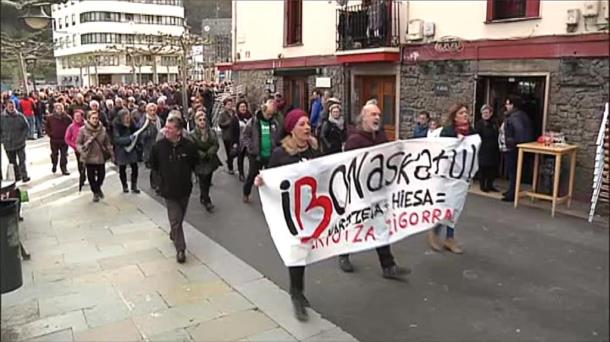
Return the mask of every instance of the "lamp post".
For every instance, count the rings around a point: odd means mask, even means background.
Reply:
[[[33,55],[29,55],[25,57],[25,59],[26,65],[30,66],[32,83],[33,83],[33,89],[35,93],[37,91],[35,82],[35,70],[37,59],[37,57]]]

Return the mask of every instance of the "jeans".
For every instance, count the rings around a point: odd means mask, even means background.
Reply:
[[[246,148],[242,148],[240,151],[239,155],[237,156],[238,160],[238,170],[240,175],[244,175],[244,160],[247,156],[247,150]]]
[[[454,228],[449,226],[446,226],[446,239],[453,239],[454,237]],[[444,225],[438,224],[433,228],[433,230],[435,235],[440,235],[440,232],[443,226]]]
[[[249,169],[248,175],[244,184],[243,191],[243,196],[250,196],[251,192],[254,181],[260,170],[265,168],[268,164],[269,160],[267,159],[263,159],[259,161],[256,156],[249,155]]]
[[[131,169],[131,189],[137,189],[138,171],[138,164],[136,163],[131,163],[133,164],[129,164]],[[127,188],[128,187],[127,180],[127,175],[126,168],[127,170],[127,165],[119,165],[119,175],[123,188]]]
[[[35,123],[37,134],[37,135],[39,138],[43,136],[44,136],[44,128],[42,115],[36,115],[35,118]]]
[[[87,176],[90,185],[91,191],[95,194],[100,194],[102,185],[105,178],[105,164],[86,164]]]
[[[506,153],[507,172],[510,184],[506,197],[510,199],[514,199],[515,193],[516,182],[517,160],[518,154],[517,150],[511,150]]]
[[[36,131],[35,121],[35,117],[33,115],[31,116],[26,116],[26,119],[28,123],[30,131],[28,137],[29,138],[34,138],[34,135]]]
[[[65,142],[61,143],[51,142],[50,147],[51,145],[51,159],[54,170],[57,165],[59,160],[60,167],[62,171],[67,171],[67,166],[68,146]]]
[[[174,199],[166,198],[165,200],[168,213],[168,217],[170,224],[171,229],[170,233],[170,237],[174,243],[176,251],[184,251],[186,247],[185,239],[183,229],[183,223],[188,205],[189,197],[191,196],[187,196],[183,198]]]
[[[17,181],[28,178],[27,173],[26,164],[26,160],[25,147],[19,150],[11,151],[6,151],[9,163],[13,165],[14,170],[15,180]],[[16,162],[18,158],[19,162]]]
[[[200,191],[200,198],[201,202],[206,203],[204,204],[211,203],[211,200],[209,194],[212,178],[213,173],[209,173],[211,174],[201,174],[197,175],[199,181]]]

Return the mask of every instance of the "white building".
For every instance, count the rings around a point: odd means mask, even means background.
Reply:
[[[57,68],[58,84],[65,86],[86,86],[99,84],[116,83],[146,82],[154,80],[155,66],[159,82],[176,80],[178,73],[178,60],[176,56],[145,55],[135,56],[119,51],[144,50],[162,40],[161,35],[179,36],[183,33],[184,11],[182,0],[73,0],[66,3],[52,6],[54,50]]]

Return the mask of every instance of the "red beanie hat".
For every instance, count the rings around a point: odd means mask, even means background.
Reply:
[[[286,133],[291,133],[298,121],[301,117],[308,117],[307,113],[301,109],[296,108],[296,109],[291,110],[286,116],[284,120],[284,126]]]

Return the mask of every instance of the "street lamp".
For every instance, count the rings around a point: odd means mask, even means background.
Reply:
[[[26,14],[20,17],[24,20],[27,25],[33,29],[39,30],[48,27],[48,26],[52,19],[44,10],[44,6],[51,4],[49,3],[40,3],[36,5],[38,6],[28,8]]]
[[[37,57],[33,55],[29,55],[24,58],[27,65],[31,67],[31,76],[33,85],[33,89],[35,93],[37,91],[35,82],[35,76],[34,72],[37,60]]]

